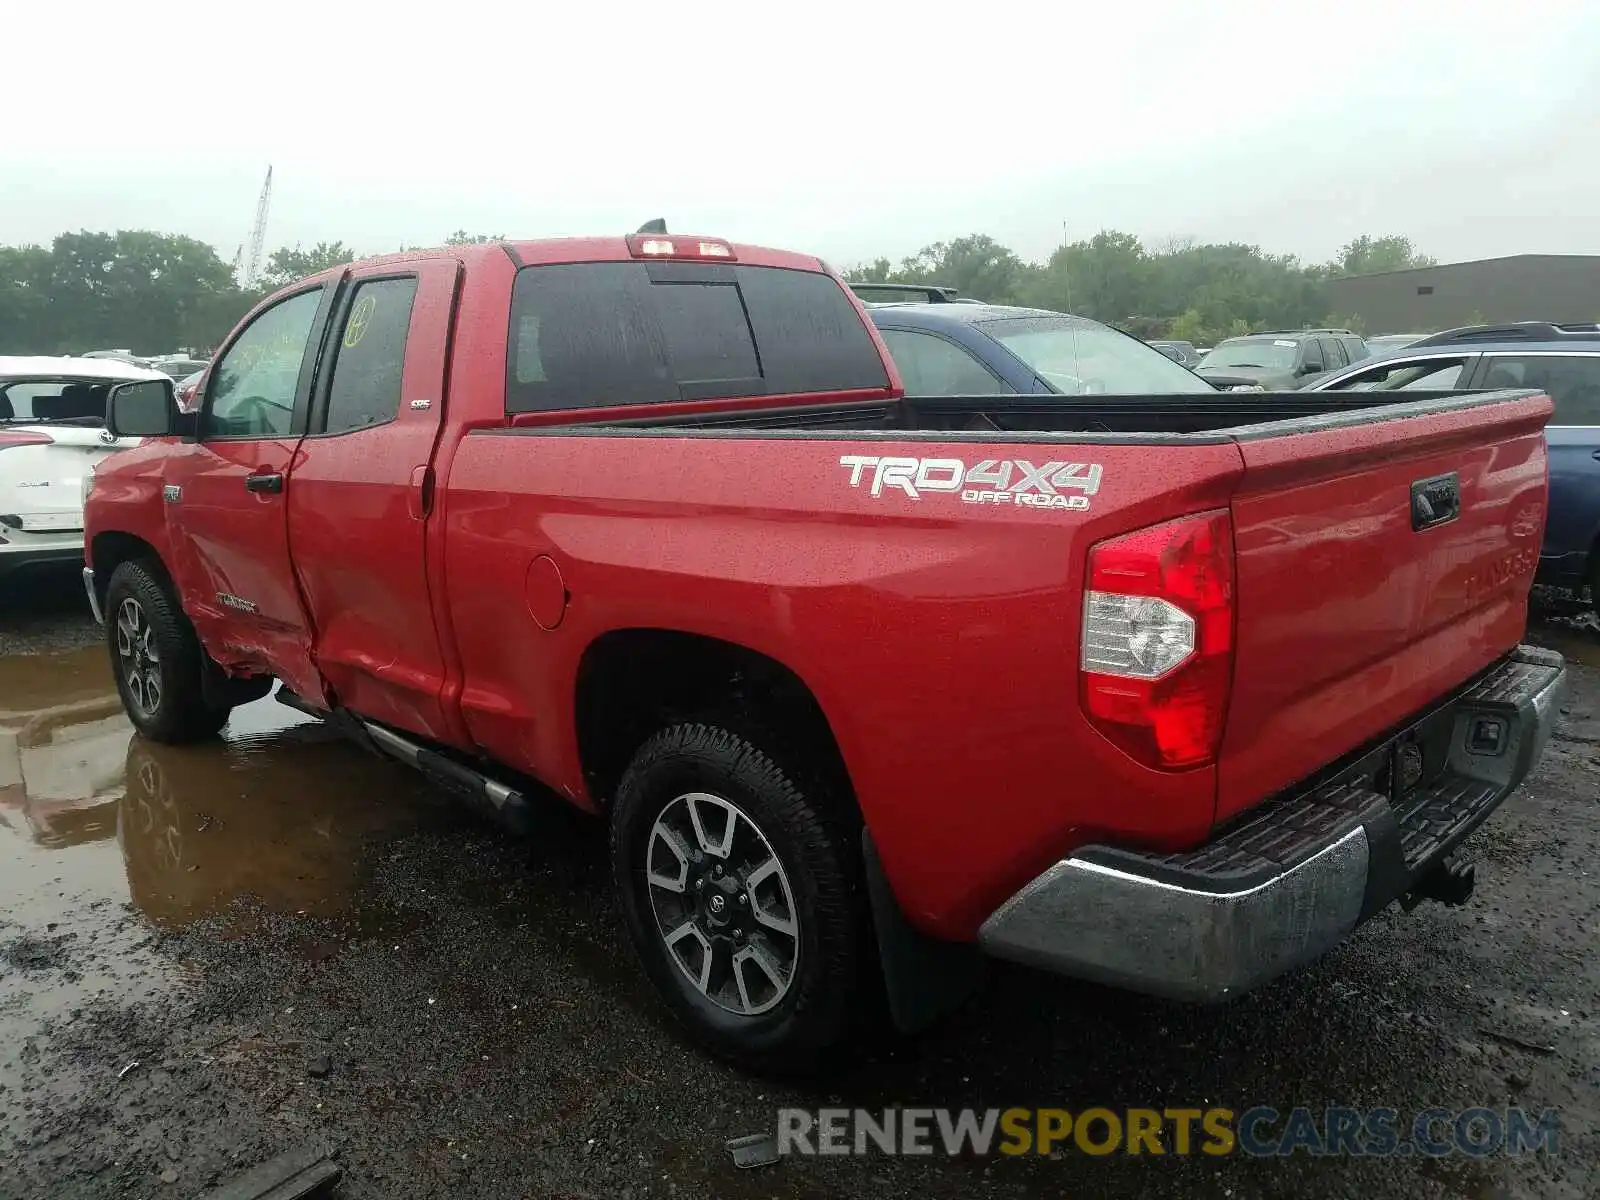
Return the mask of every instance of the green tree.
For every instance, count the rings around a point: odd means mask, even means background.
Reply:
[[[1055,251],[1025,293],[1024,301],[1035,306],[1087,316],[1106,322],[1123,322],[1149,312],[1153,262],[1136,236],[1113,231],[1102,231],[1089,240],[1066,245]]]
[[[37,246],[0,250],[0,273],[8,282],[0,292],[0,351],[33,353],[78,353],[120,345],[151,354],[206,343],[222,309],[237,308],[238,290],[229,268],[209,245],[187,237],[127,230],[113,233],[78,232],[59,235],[48,252]]]
[[[881,257],[868,264],[859,264],[843,272],[844,278],[850,283],[874,283],[893,282],[894,266],[888,258]]]
[[[14,247],[0,247],[0,354],[36,353],[57,348],[58,332],[56,328],[61,312],[54,303],[52,250],[36,245]]]
[[[356,253],[340,241],[318,243],[309,250],[302,248],[298,243],[292,248],[284,247],[272,252],[257,282],[269,292],[303,278],[352,261],[357,257]]]
[[[1438,262],[1435,258],[1417,252],[1409,238],[1397,235],[1374,237],[1363,235],[1346,244],[1340,251],[1338,259],[1326,267],[1330,275],[1363,275],[1432,266]]]
[[[849,281],[933,284],[955,288],[960,296],[998,304],[1016,303],[1021,294],[1028,289],[1040,268],[1024,261],[1013,251],[986,235],[973,234],[946,242],[935,243],[904,259],[893,269],[888,258],[879,258],[868,264],[856,266],[844,274]]]
[[[507,236],[503,234],[484,235],[480,234],[469,234],[463,229],[458,229],[446,238],[445,245],[449,246],[483,244],[505,241]]]

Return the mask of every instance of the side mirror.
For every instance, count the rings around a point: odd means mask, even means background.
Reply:
[[[106,416],[106,430],[113,438],[136,437],[160,437],[172,435],[176,430],[178,415],[174,387],[170,379],[123,383],[110,388]]]
[[[1320,373],[1325,369],[1322,363],[1311,361],[1302,363],[1298,373],[1301,377]]]

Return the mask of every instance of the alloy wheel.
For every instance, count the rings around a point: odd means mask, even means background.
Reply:
[[[671,959],[696,990],[721,1009],[738,1016],[756,1016],[771,1010],[783,1000],[795,980],[800,948],[800,927],[792,889],[782,864],[757,823],[737,804],[709,792],[682,793],[666,805],[651,828],[645,856],[646,879],[657,929]]]
[[[155,717],[162,700],[160,657],[153,630],[140,602],[132,597],[122,600],[116,619],[116,645],[121,672],[131,698],[144,716]]]

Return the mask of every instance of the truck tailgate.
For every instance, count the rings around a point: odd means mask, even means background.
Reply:
[[[1233,502],[1237,571],[1237,631],[1234,686],[1219,764],[1219,822],[1327,765],[1460,685],[1517,645],[1525,629],[1527,594],[1544,529],[1547,455],[1542,431],[1552,409],[1548,397],[1523,395],[1463,397],[1327,417],[1313,430],[1276,436],[1271,425],[1256,426],[1238,436],[1246,470]]]

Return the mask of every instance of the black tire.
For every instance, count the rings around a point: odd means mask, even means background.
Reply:
[[[758,1070],[792,1071],[817,1067],[829,1050],[846,1042],[862,1012],[862,980],[871,955],[856,829],[823,797],[808,797],[776,761],[743,737],[716,726],[696,723],[672,726],[647,740],[622,778],[610,816],[611,860],[625,922],[647,974],[669,1007],[697,1041],[712,1052]],[[740,813],[760,837],[752,837],[741,822],[738,844],[755,846],[778,861],[782,894],[769,866],[743,874],[747,880],[765,871],[766,900],[738,881],[742,859],[701,854],[699,866],[684,865],[683,892],[694,907],[714,902],[717,888],[733,888],[728,900],[738,899],[742,924],[727,935],[723,961],[737,975],[739,955],[760,953],[776,963],[791,944],[796,951],[785,989],[758,1013],[743,984],[752,980],[746,958],[745,981],[729,979],[736,995],[724,997],[745,1011],[731,1011],[691,979],[690,967],[667,946],[666,927],[677,918],[659,916],[657,904],[670,907],[678,898],[646,879],[654,855],[662,853],[656,823],[671,820],[691,794],[704,794]],[[780,917],[787,898],[796,934],[777,933],[752,918],[757,905]],[[780,988],[763,969],[748,991],[761,1002]],[[703,906],[699,928],[714,935],[695,944],[722,946],[726,930],[711,928]],[[713,886],[696,893],[694,880]]]
[[[135,561],[118,564],[108,583],[105,606],[106,629],[113,674],[127,715],[142,735],[164,744],[192,742],[216,735],[227,721],[232,705],[207,701],[204,674],[210,664],[163,571],[152,563]]]

